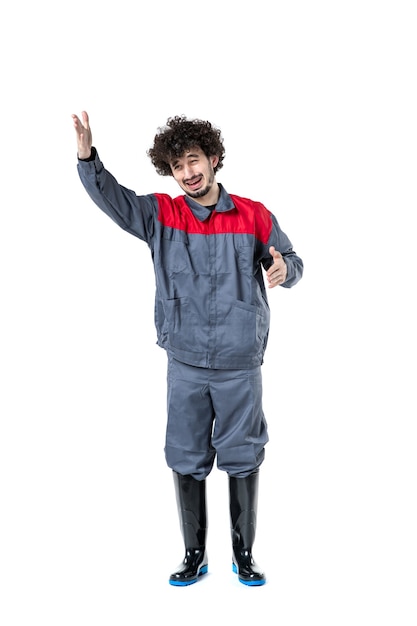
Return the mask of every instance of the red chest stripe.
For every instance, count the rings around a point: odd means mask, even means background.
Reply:
[[[272,221],[270,212],[261,203],[231,195],[235,208],[225,212],[214,212],[210,217],[203,221],[198,220],[193,214],[184,197],[180,196],[174,199],[165,194],[155,194],[159,207],[158,220],[165,226],[185,231],[189,234],[201,234],[205,235],[220,234],[250,234],[263,243],[267,244],[272,228]]]

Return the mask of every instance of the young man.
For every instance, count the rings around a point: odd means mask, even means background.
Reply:
[[[93,201],[123,229],[147,243],[151,250],[156,280],[155,319],[158,345],[166,350],[168,358],[168,409],[165,449],[166,462],[173,472],[180,521],[185,547],[185,558],[169,580],[172,585],[185,586],[193,583],[208,570],[206,547],[206,497],[205,482],[217,457],[217,467],[228,474],[232,544],[232,566],[242,584],[257,586],[265,583],[265,575],[253,559],[252,550],[255,537],[259,472],[268,439],[267,426],[262,407],[261,367],[268,338],[270,318],[264,279],[265,275],[269,287],[292,287],[302,278],[303,264],[273,215],[261,203],[227,193],[215,176],[223,165],[225,153],[220,131],[207,121],[176,116],[168,119],[166,126],[158,130],[148,154],[159,175],[173,176],[184,194],[174,198],[164,194],[139,195],[120,185],[104,167],[93,144],[88,115],[84,110],[81,117],[73,115],[78,147],[78,170],[82,183]]]

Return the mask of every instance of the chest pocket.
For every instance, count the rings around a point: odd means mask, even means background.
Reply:
[[[236,246],[236,253],[238,265],[240,272],[246,275],[252,276],[255,272],[254,263],[254,252],[253,245],[240,244]]]
[[[182,230],[166,227],[163,231],[161,238],[159,256],[159,263],[168,273],[191,272],[192,268],[189,255],[188,234]]]

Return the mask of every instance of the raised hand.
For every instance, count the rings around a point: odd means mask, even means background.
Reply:
[[[85,159],[89,158],[91,154],[92,140],[92,135],[89,123],[89,117],[86,111],[82,111],[81,116],[83,121],[76,115],[72,113],[73,122],[76,133],[77,138],[78,156],[81,159]]]

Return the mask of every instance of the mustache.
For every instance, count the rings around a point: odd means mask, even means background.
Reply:
[[[194,176],[190,178],[184,179],[184,183],[187,183],[195,181],[200,179],[201,177],[201,175],[194,175]]]

